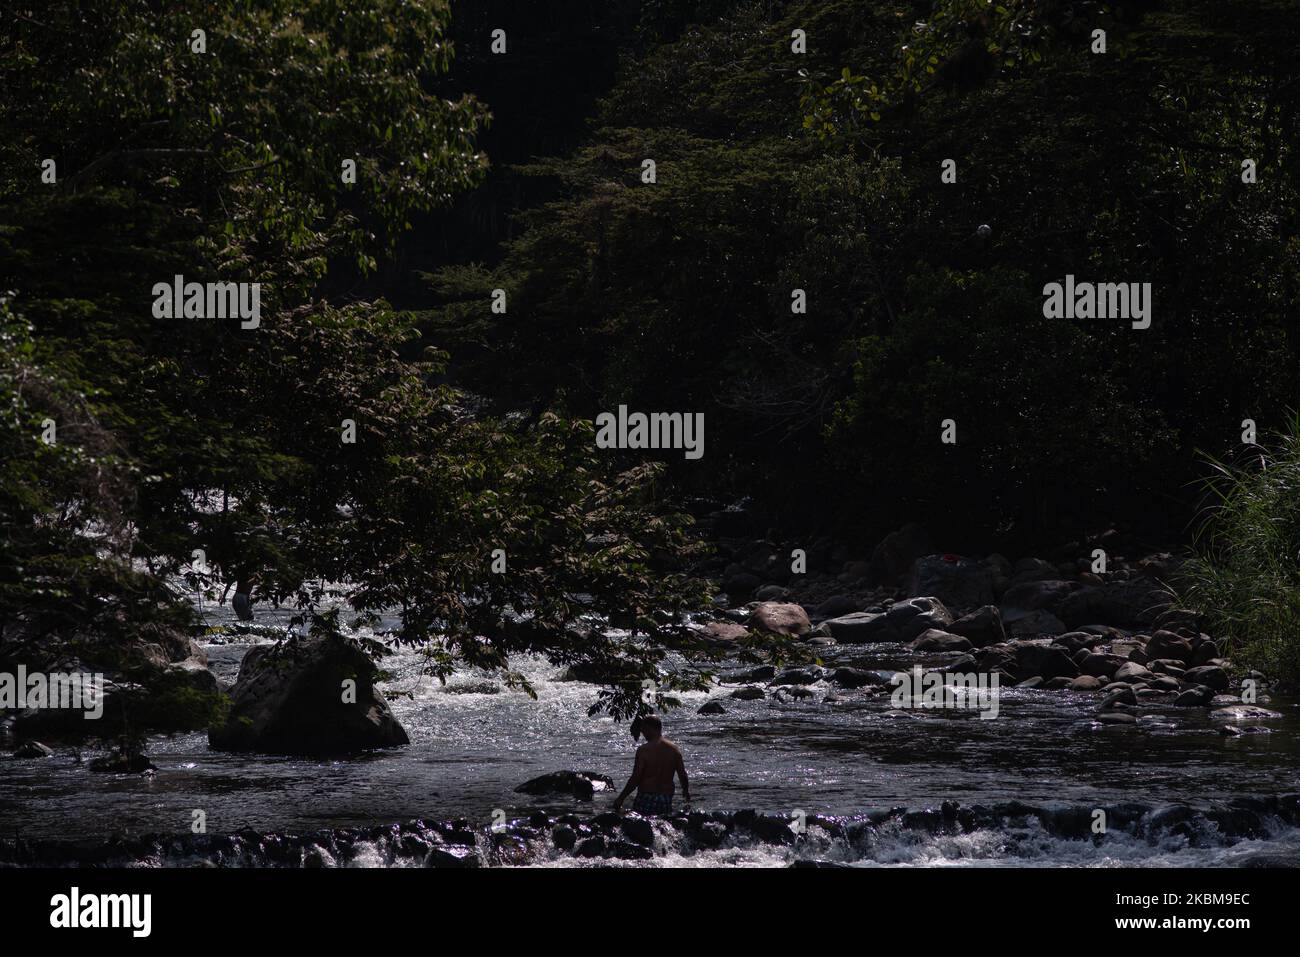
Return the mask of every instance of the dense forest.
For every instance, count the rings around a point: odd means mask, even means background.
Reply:
[[[709,544],[690,521],[730,507],[741,535],[837,540],[859,558],[903,522],[923,522],[944,551],[1025,554],[1122,525],[1161,545],[1191,545],[1214,457],[1243,482],[1271,432],[1287,429],[1300,357],[1300,180],[1296,171],[1300,6],[1291,2],[1030,0],[470,2],[371,0],[53,3],[3,5],[0,124],[0,409],[0,623],[6,656],[59,647],[97,655],[194,631],[189,589],[255,581],[261,600],[299,603],[306,628],[332,633],[341,623],[321,602],[339,582],[358,616],[400,608],[399,641],[429,642],[436,672],[458,661],[506,668],[511,652],[533,650],[621,675],[649,673],[668,651],[705,652],[675,613],[707,602],[710,589],[692,574]],[[708,452],[699,460],[596,449],[593,419],[619,407],[705,414]],[[1065,279],[1151,285],[1149,329],[1116,318],[1045,318],[1044,286]],[[259,284],[260,320],[158,318],[153,289],[174,279]],[[1277,589],[1295,594],[1300,521],[1287,485],[1261,513]],[[635,686],[605,698],[617,714],[636,708]],[[1207,560],[1221,560],[1233,543],[1210,539]]]

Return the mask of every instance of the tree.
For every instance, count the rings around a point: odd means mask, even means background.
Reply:
[[[346,292],[388,252],[414,213],[435,208],[480,180],[487,161],[473,146],[487,110],[469,95],[452,99],[430,92],[451,61],[445,0],[176,3],[160,16],[152,4],[123,1],[99,4],[53,3],[8,20],[3,45],[1,272],[16,278],[7,328],[32,327],[5,387],[14,411],[5,442],[24,452],[6,472],[5,521],[24,530],[5,553],[4,638],[21,633],[49,646],[91,629],[105,646],[128,640],[147,615],[124,605],[112,632],[33,600],[40,589],[88,588],[97,601],[131,596],[174,624],[185,622],[183,597],[165,585],[203,548],[207,568],[186,571],[192,585],[256,576],[263,599],[297,601],[312,627],[338,629],[323,581],[336,582],[358,612],[399,607],[398,640],[433,644],[439,674],[456,658],[499,667],[514,650],[540,650],[561,661],[599,660],[621,678],[648,675],[671,647],[691,651],[697,644],[671,613],[698,591],[666,568],[686,549],[680,521],[661,517],[651,469],[618,473],[595,455],[589,427],[551,417],[524,424],[478,419],[453,389],[435,384],[446,356],[416,348],[412,323],[380,301],[353,301]],[[230,319],[156,319],[151,289],[176,277],[260,284],[261,319],[256,329]],[[67,429],[57,449],[35,449],[32,422],[47,415],[68,424],[75,406],[89,427]],[[53,564],[38,584],[24,555],[77,555],[101,574],[92,580]],[[618,687],[606,703],[624,713],[639,707],[639,681]],[[115,485],[105,480],[92,436],[109,450]],[[509,554],[506,574],[489,572],[495,546]],[[95,531],[110,513],[121,532],[107,539]],[[45,157],[56,162],[56,183],[40,180]],[[597,625],[606,620],[628,627],[609,638]],[[355,443],[342,441],[346,419],[355,424]],[[75,521],[51,527],[54,508]]]

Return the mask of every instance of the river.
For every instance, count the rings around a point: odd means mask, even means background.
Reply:
[[[1007,802],[1089,814],[1093,808],[1136,807],[1134,820],[1094,837],[1059,832],[1031,814],[964,829],[909,828],[893,817],[845,839],[812,826],[791,846],[730,838],[717,849],[702,850],[661,824],[652,860],[630,865],[782,865],[803,859],[865,865],[1225,866],[1300,862],[1300,828],[1258,808],[1248,835],[1226,833],[1213,812],[1300,791],[1300,711],[1294,701],[1275,697],[1266,706],[1281,717],[1250,723],[1266,732],[1226,736],[1208,709],[1151,706],[1134,727],[1106,727],[1091,720],[1098,696],[1064,691],[1002,689],[998,719],[982,720],[969,711],[894,711],[886,694],[838,690],[819,682],[808,700],[730,699],[731,686],[682,696],[686,706],[667,715],[666,735],[681,747],[692,780],[693,808],[854,820],[888,808],[988,807]],[[142,834],[189,835],[195,809],[205,814],[207,832],[306,833],[410,821],[464,819],[473,829],[540,811],[588,816],[608,809],[612,796],[531,798],[513,790],[527,779],[565,768],[603,772],[621,786],[631,768],[634,746],[625,724],[586,716],[597,687],[562,679],[562,669],[536,657],[513,662],[532,680],[539,699],[500,689],[489,675],[458,671],[445,686],[423,674],[420,654],[403,650],[385,661],[392,708],[412,739],[408,747],[347,760],[322,760],[210,752],[205,733],[153,737],[148,748],[158,772],[151,777],[92,773],[65,748],[44,761],[5,760],[0,775],[0,836],[89,846]],[[917,656],[898,644],[829,648],[823,661],[888,671],[942,663],[944,656]],[[232,683],[251,638],[204,645],[217,677]],[[541,841],[525,862],[541,866],[576,863]],[[369,865],[412,863],[386,854],[352,850],[347,864]],[[1180,827],[1158,823],[1171,805],[1187,805]],[[698,715],[695,710],[712,696],[724,704],[725,715]],[[225,609],[207,609],[213,625],[230,625]],[[260,609],[260,625],[288,616]]]

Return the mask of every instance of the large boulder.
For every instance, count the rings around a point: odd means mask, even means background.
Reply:
[[[806,611],[799,605],[791,603],[763,602],[754,608],[747,621],[748,627],[757,631],[795,637],[804,635],[811,631],[812,626]]]
[[[1183,680],[1191,684],[1203,685],[1219,692],[1226,691],[1229,685],[1229,681],[1227,673],[1223,668],[1211,665],[1205,665],[1188,669],[1183,676]]]
[[[1158,630],[1151,637],[1145,649],[1147,655],[1151,660],[1166,659],[1174,659],[1184,662],[1189,662],[1193,659],[1194,650],[1190,641],[1186,638],[1165,630]]]
[[[1006,636],[1001,615],[997,606],[991,604],[983,606],[953,622],[947,629],[951,633],[967,638],[974,646],[979,647],[1000,643],[1006,640]]]
[[[1004,627],[1009,635],[1016,637],[1032,637],[1040,635],[1059,635],[1066,632],[1066,625],[1048,610],[1039,608],[1034,610],[1014,609],[1004,609],[1003,614]]]
[[[860,612],[825,621],[820,626],[839,644],[859,644],[875,642],[908,642],[930,628],[946,630],[954,618],[942,602],[932,597],[917,597],[893,604],[886,612]]]
[[[963,613],[994,602],[993,584],[995,571],[986,562],[950,555],[929,555],[918,558],[913,565],[908,583],[908,594],[914,596],[932,596],[949,608]]]
[[[891,625],[885,613],[858,612],[825,621],[819,627],[825,629],[838,644],[861,644],[873,642],[901,642],[901,637]]]
[[[1119,627],[1138,628],[1154,622],[1172,603],[1168,591],[1152,579],[1140,577],[1129,581],[1109,582],[1101,585],[1081,588],[1065,597],[1056,610],[1057,614],[1070,629],[1093,624],[1104,624]]]
[[[1072,679],[1079,676],[1079,669],[1063,649],[1055,645],[1024,642],[1014,645],[1017,675],[1022,679],[1035,676],[1048,680],[1059,677]]]
[[[1061,573],[1058,567],[1050,562],[1036,558],[1025,558],[1017,562],[1012,568],[1010,583],[1012,585],[1031,581],[1059,579]]]
[[[1071,592],[1077,589],[1077,583],[1058,580],[1032,580],[1011,585],[1002,596],[1001,605],[1004,610],[1017,609],[1028,611],[1043,609],[1054,612]]]
[[[216,750],[315,755],[349,754],[370,749],[409,744],[409,738],[374,685],[375,666],[357,642],[336,637],[306,638],[290,644],[254,646],[244,657],[236,683],[230,692],[232,706],[226,724],[209,732],[209,745]]]
[[[955,618],[942,600],[932,596],[915,597],[893,604],[886,613],[887,622],[899,633],[902,641],[909,641],[931,628],[946,630]]]
[[[874,549],[869,565],[869,578],[877,584],[896,584],[903,575],[908,573],[917,559],[933,553],[935,549],[929,534],[924,527],[913,522],[886,536]]]

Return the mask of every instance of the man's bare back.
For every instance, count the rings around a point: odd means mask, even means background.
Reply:
[[[618,810],[629,794],[635,789],[638,793],[635,809],[641,813],[664,814],[670,812],[674,788],[674,777],[681,777],[684,800],[690,801],[690,788],[682,754],[676,745],[661,736],[662,724],[656,716],[647,716],[643,726],[648,741],[637,749],[633,771],[625,787],[614,803],[614,809]]]
[[[640,769],[638,785],[638,792],[671,795],[675,792],[674,777],[679,767],[683,766],[683,759],[680,751],[676,745],[666,739],[661,738],[656,741],[645,743],[637,749],[634,771],[635,776],[638,765]]]

